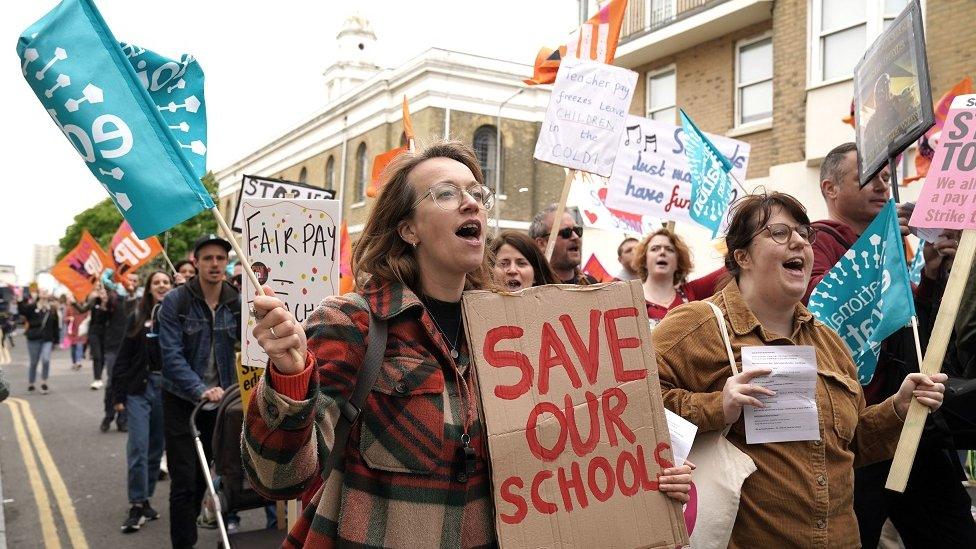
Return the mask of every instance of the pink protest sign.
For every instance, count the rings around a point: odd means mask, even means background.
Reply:
[[[976,229],[976,94],[955,96],[945,122],[934,157],[909,224],[914,227],[929,228]]]

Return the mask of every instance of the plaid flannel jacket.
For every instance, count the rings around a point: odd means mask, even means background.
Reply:
[[[450,351],[419,298],[402,284],[370,281],[359,293],[326,299],[305,323],[308,345],[307,366],[312,368],[305,400],[294,400],[276,391],[267,373],[260,382],[248,411],[241,443],[245,469],[257,492],[272,499],[295,499],[316,479],[331,448],[340,405],[351,395],[359,367],[364,359],[369,321],[367,307],[379,318],[387,320],[389,334],[381,372],[365,404],[359,424],[352,429],[344,457],[312,499],[285,542],[284,547],[372,546],[377,547],[476,547],[496,545],[486,448],[466,343],[461,349],[457,364],[466,387],[461,396]],[[477,459],[475,471],[468,479],[457,459],[465,417]]]

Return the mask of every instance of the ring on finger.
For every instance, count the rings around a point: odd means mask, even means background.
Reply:
[[[275,332],[274,327],[270,327],[269,330],[273,338],[278,339],[279,337]]]

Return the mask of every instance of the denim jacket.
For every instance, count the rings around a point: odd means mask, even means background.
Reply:
[[[173,394],[191,402],[197,402],[207,388],[203,379],[210,362],[212,345],[221,387],[226,388],[236,382],[235,361],[235,342],[240,340],[241,329],[240,294],[231,286],[224,281],[217,307],[212,315],[204,297],[197,277],[168,293],[162,303],[159,313],[159,342],[162,358],[163,388]],[[189,302],[181,308],[179,304]]]

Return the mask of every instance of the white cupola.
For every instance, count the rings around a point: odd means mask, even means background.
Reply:
[[[325,71],[327,101],[331,102],[340,96],[349,91],[379,72],[380,68],[375,61],[375,53],[376,37],[368,20],[360,15],[352,15],[344,21],[336,37],[337,45],[337,51],[336,62]]]

